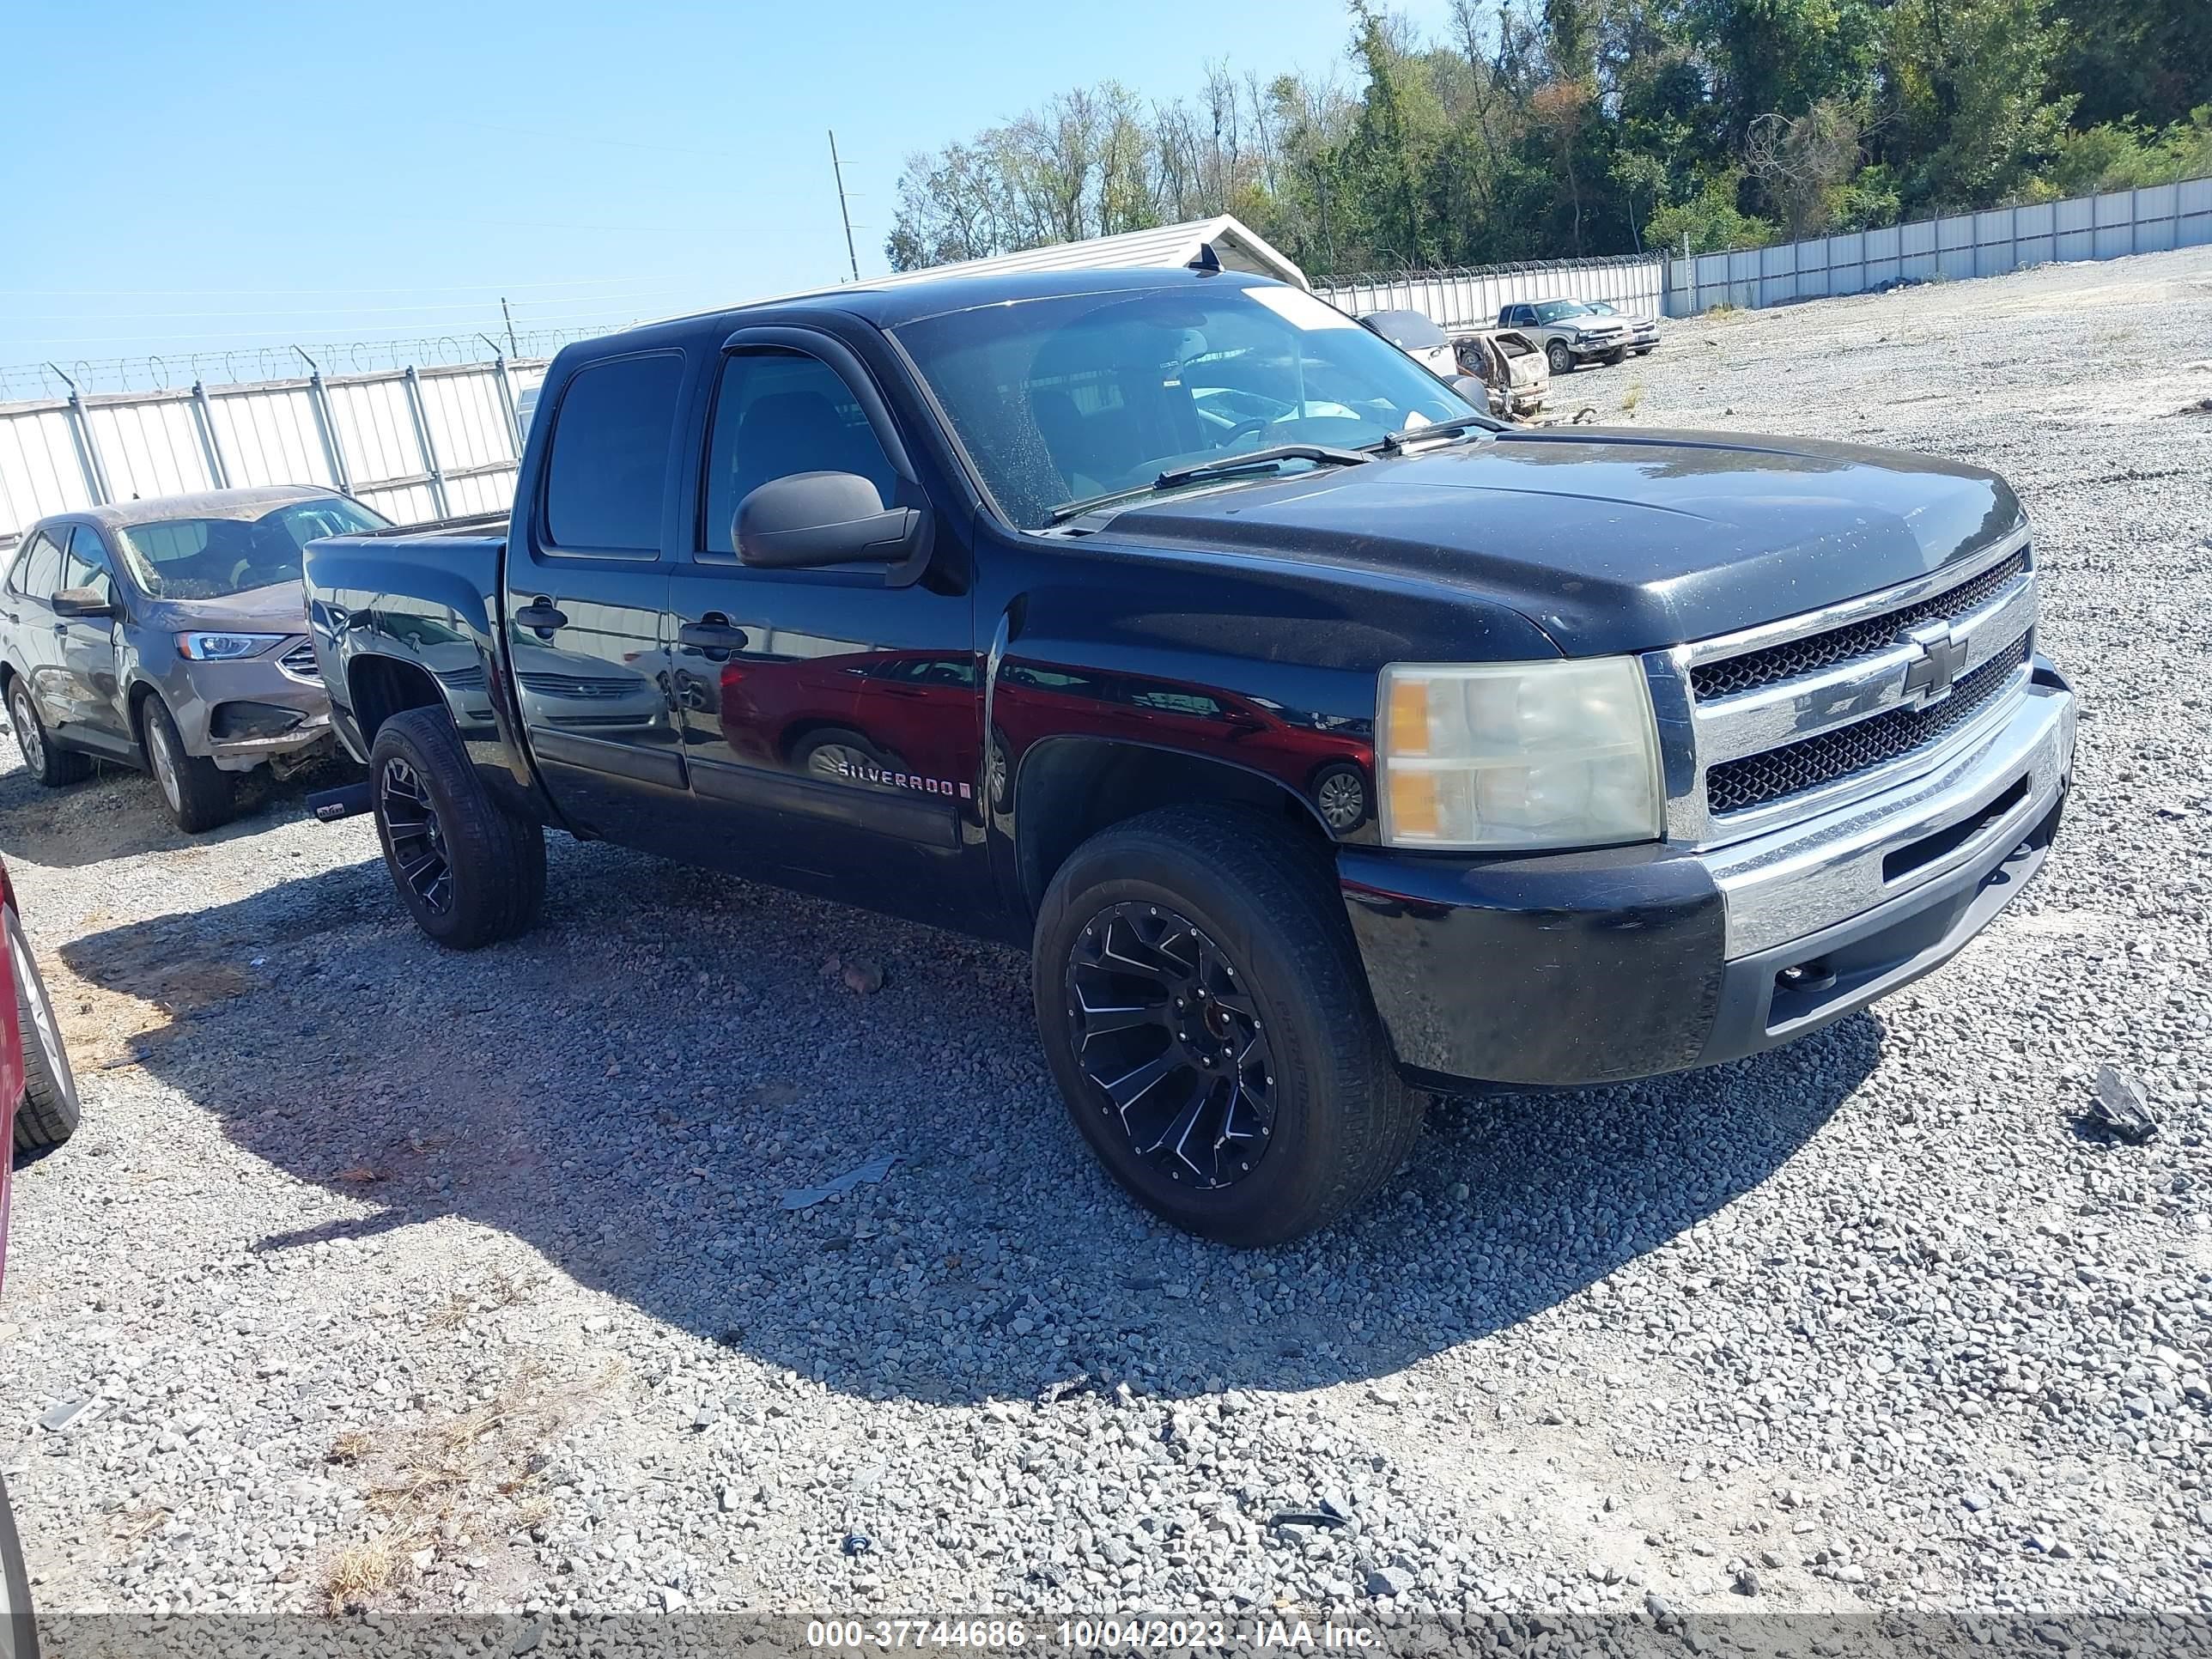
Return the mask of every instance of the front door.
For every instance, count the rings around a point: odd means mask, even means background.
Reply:
[[[666,548],[676,424],[685,366],[683,353],[669,349],[608,359],[584,366],[562,387],[558,406],[544,412],[553,424],[538,511],[525,514],[532,537],[509,544],[505,601],[507,655],[528,740],[548,789],[571,827],[624,843],[666,850],[680,843],[689,800],[663,628],[668,591]]]
[[[115,617],[57,617],[55,622],[59,692],[69,706],[71,737],[115,752],[128,752],[136,742],[128,728],[119,692],[117,645],[120,621]],[[59,587],[88,590],[112,605],[118,599],[111,554],[99,530],[81,522],[71,529]]]
[[[796,472],[836,471],[868,477],[886,506],[923,504],[896,437],[877,429],[888,421],[862,367],[837,343],[823,338],[817,351],[784,343],[727,352],[714,393],[710,434],[689,559],[672,566],[672,666],[689,785],[713,829],[713,855],[723,865],[863,904],[934,920],[969,915],[980,861],[963,857],[981,835],[981,706],[969,596],[917,581],[897,585],[884,565],[813,569],[750,568],[737,556],[733,522],[739,502],[758,484]]]

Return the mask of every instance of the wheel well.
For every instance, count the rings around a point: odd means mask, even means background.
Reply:
[[[1292,790],[1273,779],[1206,757],[1102,739],[1074,738],[1047,740],[1023,757],[1015,792],[1018,866],[1024,896],[1034,911],[1059,867],[1079,846],[1102,830],[1160,806],[1206,802],[1245,805],[1279,816],[1328,845],[1334,841],[1312,805]]]
[[[445,699],[434,678],[422,667],[387,657],[372,655],[357,659],[347,667],[349,700],[365,746],[373,742],[379,726],[392,715],[410,708],[427,707],[446,708]]]
[[[143,730],[145,705],[157,696],[156,687],[149,681],[140,680],[132,685],[128,695],[126,708],[131,735],[143,745],[145,741]]]

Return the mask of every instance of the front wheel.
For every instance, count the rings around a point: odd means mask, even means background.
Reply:
[[[187,834],[203,833],[228,823],[235,813],[234,780],[209,758],[189,756],[171,714],[158,696],[149,696],[142,708],[142,732],[149,764],[173,821]]]
[[[1555,376],[1565,376],[1571,373],[1575,366],[1572,354],[1562,342],[1554,340],[1547,345],[1546,353],[1551,373]]]
[[[44,982],[13,907],[0,906],[0,926],[14,981],[25,1074],[24,1092],[15,1119],[13,1139],[15,1151],[27,1153],[59,1146],[71,1136],[79,1122],[80,1107],[72,1070]]]
[[[1607,366],[1617,366],[1625,361],[1627,355],[1626,348],[1617,348],[1607,351],[1602,355],[1601,361]]]
[[[445,708],[409,709],[387,718],[377,729],[369,756],[370,787],[379,836],[398,895],[422,930],[437,943],[455,950],[471,950],[523,933],[534,924],[542,910],[547,874],[542,826],[502,810],[485,790]]]
[[[1370,996],[1326,858],[1311,840],[1272,817],[1237,809],[1194,805],[1159,809],[1102,832],[1077,849],[1052,880],[1037,922],[1032,986],[1047,1057],[1075,1124],[1109,1171],[1138,1200],[1183,1230],[1234,1246],[1259,1247],[1291,1240],[1326,1224],[1372,1194],[1403,1160],[1419,1127],[1420,1100],[1401,1079]]]

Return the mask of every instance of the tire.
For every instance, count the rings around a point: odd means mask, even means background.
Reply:
[[[94,765],[89,756],[58,748],[52,739],[30,696],[27,682],[19,676],[12,678],[8,693],[9,714],[27,770],[46,787],[58,787],[82,781],[90,775]]]
[[[1655,348],[1650,345],[1638,347],[1634,349],[1634,355],[1639,357],[1648,356]]]
[[[380,842],[398,896],[422,931],[439,945],[455,950],[474,950],[528,931],[542,915],[547,877],[543,827],[502,810],[485,790],[444,708],[408,709],[386,719],[377,729],[369,757],[370,786]]]
[[[14,1121],[13,1146],[18,1153],[42,1151],[65,1143],[77,1127],[81,1109],[74,1076],[44,982],[13,907],[0,906],[0,925],[14,977],[25,1073],[25,1089]]]
[[[0,1650],[16,1659],[40,1659],[37,1626],[23,1550],[4,1485],[0,1485],[0,1575],[4,1575],[5,1601],[0,1607]]]
[[[1189,805],[1152,811],[1096,835],[1068,857],[1048,889],[1036,930],[1032,991],[1047,1057],[1074,1122],[1109,1172],[1139,1202],[1181,1229],[1227,1244],[1251,1249],[1284,1243],[1322,1227],[1371,1196],[1406,1158],[1419,1127],[1423,1102],[1401,1078],[1365,982],[1329,866],[1311,840],[1276,819],[1243,809]],[[1103,967],[1108,961],[1175,965],[1158,984]],[[1200,1071],[1177,1031],[1185,1018],[1202,1045],[1218,1039]],[[1148,1018],[1098,1020],[1108,1007],[1127,1015],[1144,1006]],[[1158,1073],[1116,1104],[1117,1087]]]
[[[1617,366],[1625,361],[1628,354],[1626,348],[1618,348],[1602,354],[1601,362],[1607,366]]]
[[[863,781],[851,774],[851,769],[863,764],[881,770],[898,770],[897,757],[879,747],[860,732],[845,728],[827,727],[808,733],[792,750],[793,768],[808,775],[825,780]]]
[[[1552,374],[1555,377],[1563,377],[1573,372],[1575,364],[1572,354],[1563,342],[1553,340],[1546,345],[1546,356]]]
[[[203,834],[230,821],[236,811],[234,780],[207,757],[189,756],[170,713],[158,696],[149,696],[141,707],[141,730],[149,765],[173,819],[185,834]]]

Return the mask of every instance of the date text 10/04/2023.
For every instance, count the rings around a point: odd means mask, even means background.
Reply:
[[[1378,1633],[1365,1626],[1280,1617],[1261,1620],[1077,1618],[1032,1626],[1019,1620],[972,1619],[832,1620],[809,1621],[805,1632],[810,1649],[875,1652],[909,1650],[1018,1650],[1053,1649],[1086,1653],[1111,1651],[1218,1650],[1232,1653],[1270,1650],[1299,1652],[1374,1650]]]

